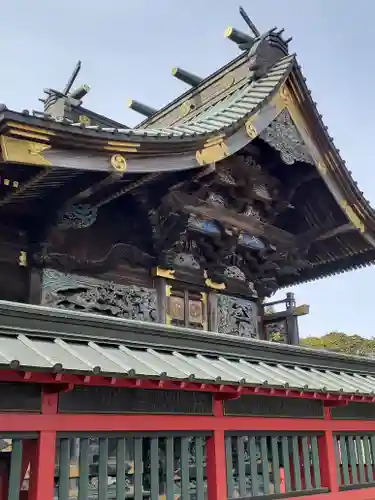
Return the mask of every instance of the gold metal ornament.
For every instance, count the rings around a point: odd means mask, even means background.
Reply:
[[[83,125],[88,126],[92,123],[91,122],[90,118],[84,115],[80,115],[79,118],[79,123]]]
[[[173,270],[168,269],[164,269],[160,267],[156,267],[158,268],[154,269],[153,274],[155,276],[161,277],[167,279],[175,279],[175,271]]]
[[[280,96],[285,105],[289,105],[292,101],[292,97],[290,91],[286,85],[283,85],[280,90]]]
[[[28,263],[27,262],[27,255],[26,251],[20,251],[18,258],[18,265],[21,267],[27,267]]]
[[[365,231],[365,226],[353,209],[352,206],[350,206],[346,200],[343,200],[340,204],[347,217],[354,227],[360,231],[362,233],[366,232]]]
[[[326,165],[322,162],[320,161],[317,163],[317,167],[319,171],[322,175],[326,175],[327,171],[328,170]]]
[[[258,134],[254,125],[251,118],[246,122],[245,129],[246,127],[246,132],[249,138],[252,140],[256,138]]]
[[[182,103],[179,109],[179,114],[181,118],[182,118],[188,115],[193,108],[193,104],[189,101],[185,101],[187,102]]]
[[[112,166],[115,171],[119,173],[123,173],[125,172],[127,168],[126,159],[120,154],[116,154],[112,156],[110,161]]]
[[[229,155],[229,151],[227,146],[225,143],[223,135],[217,137],[213,137],[205,142],[203,149],[196,152],[196,159],[199,165],[203,166],[217,162],[225,158]]]
[[[235,82],[235,78],[233,74],[228,74],[224,76],[220,82],[220,86],[222,90],[226,90],[230,88]]]
[[[33,142],[6,136],[1,136],[1,151],[3,160],[5,161],[29,164],[41,166],[51,166],[51,162],[43,157],[42,153],[43,153],[51,148],[50,145],[37,142]]]
[[[211,280],[208,276],[208,274],[206,270],[204,272],[205,284],[206,286],[215,290],[225,290],[226,288],[226,287],[225,283],[217,283]]]

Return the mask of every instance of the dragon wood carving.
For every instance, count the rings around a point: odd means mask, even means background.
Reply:
[[[62,273],[51,269],[46,269],[43,273],[43,289],[42,304],[50,306],[117,317],[153,322],[157,321],[157,297],[154,289],[132,285],[126,286],[94,278],[87,278],[82,276]]]

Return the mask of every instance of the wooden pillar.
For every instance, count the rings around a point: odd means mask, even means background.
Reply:
[[[55,456],[56,432],[52,431],[41,431],[36,444],[36,448],[35,459],[31,462],[30,473],[29,500],[51,500],[54,495]]]
[[[286,309],[290,314],[286,316],[287,340],[288,344],[295,345],[299,345],[298,317],[292,314],[294,310],[296,305],[294,295],[293,293],[286,293]]]
[[[35,268],[29,268],[29,292],[28,303],[36,305],[40,305],[42,300],[42,280],[43,270]]]
[[[226,462],[225,453],[225,447],[224,430],[218,430],[214,429],[212,436],[207,439],[207,456],[206,460],[207,466],[207,480],[208,500],[227,500]],[[221,400],[214,400],[214,416],[219,418],[223,416],[223,404]]]
[[[336,456],[334,446],[333,434],[331,430],[325,430],[323,436],[318,437],[318,445],[321,479],[322,487],[328,488],[331,493],[338,493],[339,491],[338,477]],[[324,420],[327,421],[331,419],[331,415],[330,408],[324,406]]]
[[[165,279],[161,277],[155,277],[154,284],[155,282],[155,287],[157,295],[158,313],[158,322],[162,324],[166,324],[166,315],[168,306],[167,301],[166,289],[167,283]]]
[[[209,322],[208,320],[209,330],[211,331],[218,332],[218,296],[217,292],[211,291],[209,292],[208,293],[208,316]]]
[[[0,460],[0,500],[6,500],[8,499],[8,495],[9,473],[9,456],[5,454],[4,455]]]
[[[44,430],[39,432],[39,437],[36,442],[35,447],[34,458],[31,462],[30,469],[29,500],[51,500],[54,496],[55,453],[56,451],[56,430]],[[58,393],[53,393],[43,392],[42,397],[42,414],[52,416],[57,413]]]

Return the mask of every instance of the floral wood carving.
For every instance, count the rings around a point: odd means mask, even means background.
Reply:
[[[241,337],[254,338],[258,338],[258,331],[257,304],[253,301],[226,295],[219,295],[218,300],[218,329],[219,333],[229,334]]]
[[[294,124],[288,111],[284,109],[273,122],[260,134],[260,138],[262,139],[279,152],[282,159],[286,164],[291,165],[295,162],[304,162],[314,164],[313,160],[309,152],[307,147]]]
[[[128,286],[120,285],[102,280],[63,273],[47,268],[43,273],[43,282],[42,301],[43,305],[111,316],[153,322],[157,321],[157,299],[155,290],[132,285]]]
[[[173,264],[178,267],[196,270],[199,270],[201,266],[197,259],[191,254],[183,252],[181,252],[176,255],[173,260]]]
[[[266,323],[265,326],[266,339],[273,342],[283,343],[287,343],[287,332],[285,319],[281,321],[278,321],[270,323]]]
[[[61,215],[61,218],[58,224],[58,228],[63,230],[70,229],[78,229],[87,228],[93,225],[97,218],[98,210],[96,207],[92,207],[88,204],[82,204],[78,205],[75,205]]]
[[[228,266],[224,271],[224,275],[228,278],[235,279],[241,281],[246,281],[246,277],[244,273],[239,267],[235,266]]]

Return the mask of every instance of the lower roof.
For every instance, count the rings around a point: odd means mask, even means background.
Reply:
[[[346,394],[375,395],[375,376],[318,369],[310,367],[289,366],[280,363],[276,364],[262,362],[248,361],[240,357],[222,356],[213,356],[210,352],[189,354],[179,350],[168,351],[156,349],[137,349],[125,342],[106,345],[90,341],[79,343],[59,338],[40,340],[20,334],[12,336],[0,335],[0,366],[18,366],[28,370],[50,370],[80,374],[92,373],[116,377],[132,377],[161,378],[176,381],[190,380],[204,383],[249,386],[264,386],[284,389],[288,388],[311,392],[325,392]]]
[[[213,333],[185,329],[150,323],[111,318],[103,316],[42,307],[17,304],[0,301],[0,369],[9,370],[53,372],[88,375],[92,374],[118,378],[146,378],[176,381],[192,381],[213,385],[226,385],[242,387],[262,387],[296,390],[315,393],[334,393],[342,395],[375,396],[375,361],[295,346],[289,346]],[[72,333],[78,328],[81,333]]]

